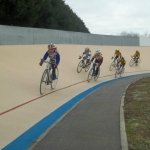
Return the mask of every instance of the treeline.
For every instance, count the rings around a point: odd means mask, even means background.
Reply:
[[[0,0],[0,24],[3,25],[9,25],[16,26],[29,27],[42,28],[53,29],[71,31],[82,32],[89,33],[89,31],[82,20],[76,15],[69,6],[65,4],[66,3],[62,0]]]
[[[128,32],[124,31],[120,33],[121,36],[125,36],[136,37],[150,37],[150,33],[146,32],[143,34],[141,34],[133,32]]]

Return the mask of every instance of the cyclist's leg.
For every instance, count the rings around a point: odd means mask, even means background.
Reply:
[[[97,75],[99,70],[100,65],[100,61],[97,60],[95,61],[98,65],[96,69],[95,67],[96,71],[95,69],[95,75]]]
[[[55,66],[56,65],[52,64],[52,78],[53,80],[57,78],[56,77]]]
[[[137,63],[139,58],[137,56],[136,59],[136,63]]]
[[[116,56],[116,62],[118,68],[119,62],[119,56]]]
[[[114,62],[117,61],[118,57],[119,56],[115,56],[114,61]]]
[[[95,62],[93,64],[93,73],[94,77],[96,73],[96,66],[95,68],[97,61],[95,59]]]
[[[100,66],[99,64],[98,67],[96,69],[96,76],[97,76]]]
[[[122,69],[124,69],[125,65],[126,64],[122,64]]]
[[[90,60],[91,59],[86,59],[86,65],[88,65]]]

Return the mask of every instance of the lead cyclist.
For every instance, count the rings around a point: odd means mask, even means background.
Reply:
[[[56,46],[52,43],[48,45],[48,49],[44,55],[39,64],[41,67],[43,63],[49,56],[50,59],[51,64],[52,62],[52,79],[55,80],[56,78],[56,71],[55,71],[60,61],[60,55],[57,50]]]

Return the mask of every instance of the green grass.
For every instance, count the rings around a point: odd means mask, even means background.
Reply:
[[[126,94],[124,104],[125,104],[124,109],[125,118],[126,128],[127,135],[128,145],[129,150],[150,150],[150,77],[149,77],[138,80],[137,82],[136,82],[130,85],[126,91]]]

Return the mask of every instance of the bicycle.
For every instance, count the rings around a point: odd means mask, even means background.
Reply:
[[[82,70],[82,68],[83,70],[84,68],[86,73],[89,69],[91,65],[91,63],[88,63],[86,64],[87,59],[84,57],[83,58],[79,63],[77,67],[77,71],[79,74]]]
[[[93,76],[95,81],[99,78],[100,72],[100,66],[97,74],[96,76],[96,68],[98,67],[98,63],[93,63],[93,65],[89,72],[87,81],[90,82],[92,80]]]
[[[116,78],[120,76],[121,77],[125,70],[124,66],[123,68],[122,65],[120,65],[116,68],[115,77]]]
[[[131,59],[129,63],[130,67],[131,67],[135,64],[137,66],[140,64],[141,60],[139,57],[137,60],[137,57],[131,56]]]
[[[44,93],[46,89],[47,85],[51,85],[51,89],[54,89],[56,87],[58,80],[59,71],[57,67],[55,70],[56,78],[54,75],[53,77],[52,70],[52,64],[56,65],[55,64],[57,63],[53,62],[45,61],[43,62],[47,63],[46,69],[45,69],[41,78],[40,87],[40,93],[41,95],[44,94]]]
[[[118,63],[118,59],[114,60],[113,61],[110,65],[109,70],[111,71],[115,68],[116,70]]]

